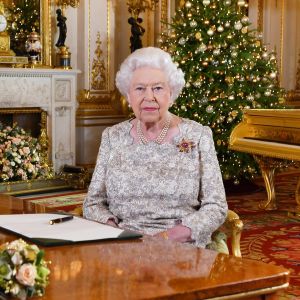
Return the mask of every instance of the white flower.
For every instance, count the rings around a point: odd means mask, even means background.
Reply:
[[[11,262],[12,261],[14,265],[20,265],[23,261],[21,254],[19,252],[15,252],[11,258]]]
[[[20,290],[20,285],[16,283],[14,283],[11,288],[10,291],[13,295],[15,295],[19,294]]]

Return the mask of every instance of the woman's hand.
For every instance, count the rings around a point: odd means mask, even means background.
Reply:
[[[110,220],[109,218],[105,224],[110,226],[117,227],[118,227],[118,225],[112,217]]]
[[[179,224],[165,231],[159,233],[154,236],[161,238],[162,239],[166,239],[175,241],[180,242],[188,242],[192,241],[191,236],[191,229],[181,224]]]

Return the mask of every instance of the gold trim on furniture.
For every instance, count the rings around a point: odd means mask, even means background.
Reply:
[[[228,210],[227,216],[224,225],[227,230],[228,228],[229,233],[231,236],[231,251],[233,255],[237,257],[241,257],[240,242],[241,237],[241,233],[243,229],[243,224],[242,220],[240,220],[239,216],[233,211],[232,210]]]

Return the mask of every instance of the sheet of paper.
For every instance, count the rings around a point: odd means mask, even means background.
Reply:
[[[83,241],[107,239],[110,238],[117,238],[124,230],[81,218],[74,216],[73,219],[66,222],[50,225],[48,221],[65,216],[60,214],[46,214],[24,214],[4,215],[0,215],[0,226],[4,228],[20,234],[29,238],[44,238],[59,239],[77,242]]]

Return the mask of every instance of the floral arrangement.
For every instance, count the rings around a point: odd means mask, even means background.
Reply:
[[[48,165],[42,163],[40,159],[41,155],[41,146],[36,138],[29,136],[31,135],[15,123],[12,127],[8,126],[4,127],[0,121],[0,182],[1,182],[36,179],[41,178],[45,178],[50,177],[51,171]]]
[[[39,249],[36,245],[30,245],[21,239],[0,245],[0,288],[2,292],[18,298],[24,300],[28,297],[35,296],[42,296],[48,283],[48,278],[50,271],[47,267],[47,262],[43,259],[44,251]]]

